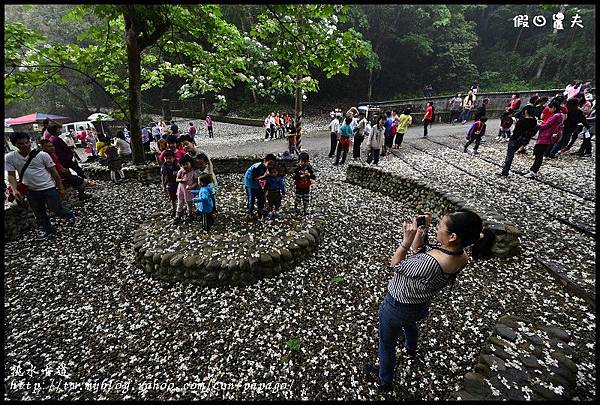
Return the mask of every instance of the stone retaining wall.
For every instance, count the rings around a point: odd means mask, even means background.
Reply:
[[[465,374],[462,389],[452,394],[450,398],[464,400],[568,400],[572,398],[577,379],[578,367],[573,360],[576,356],[573,348],[569,346],[570,336],[565,330],[552,326],[542,326],[527,319],[514,316],[503,316],[497,322],[494,333],[486,341],[473,371]]]
[[[437,188],[416,179],[385,171],[379,168],[356,164],[349,164],[346,171],[346,181],[401,200],[405,204],[414,208],[419,211],[430,211],[435,218],[441,218],[445,213],[465,209],[476,212],[484,221],[484,227],[493,231],[496,236],[496,242],[493,248],[493,256],[507,257],[519,254],[520,250],[519,236],[521,232],[510,222],[495,212],[481,212],[472,207],[451,192]]]
[[[264,119],[258,119],[238,117],[233,117],[213,115],[211,116],[213,121],[241,125],[259,127],[264,127]]]
[[[249,166],[261,160],[264,157],[244,157],[242,158],[218,158],[212,159],[213,167],[216,174],[245,173]],[[123,171],[126,179],[133,179],[145,183],[150,183],[160,181],[160,166],[153,162],[148,164],[136,166],[132,165],[127,165],[123,166]],[[92,179],[110,181],[110,170],[105,166],[94,163],[93,164],[83,165],[84,172]],[[278,160],[277,164],[287,173],[291,172],[298,161],[288,161]]]
[[[186,256],[184,253],[176,251],[164,251],[157,247],[144,247],[146,231],[142,229],[136,231],[134,242],[135,264],[156,279],[187,284],[212,287],[228,285],[243,286],[255,283],[262,278],[274,277],[289,269],[293,268],[312,253],[323,239],[322,220],[316,219],[315,225],[288,242],[284,248],[272,250],[241,259],[224,260],[220,261],[213,259],[208,255],[199,254]]]
[[[27,202],[23,204],[10,206],[4,210],[4,241],[13,241],[21,234],[36,226],[36,219]],[[67,206],[71,207],[79,204],[79,200],[77,198],[77,193],[73,190],[68,189],[66,193],[65,200]],[[50,215],[54,215],[51,212]]]

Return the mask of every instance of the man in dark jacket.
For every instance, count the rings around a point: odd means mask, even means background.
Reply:
[[[515,154],[517,150],[528,143],[537,129],[537,122],[534,116],[534,110],[533,106],[525,106],[522,111],[522,118],[517,121],[513,133],[508,142],[507,153],[502,171],[500,173],[496,173],[497,176],[507,177]]]
[[[477,108],[474,118],[475,121],[478,121],[481,117],[486,116],[486,108],[489,102],[489,99],[485,98],[484,100],[483,98],[482,104],[481,106]]]

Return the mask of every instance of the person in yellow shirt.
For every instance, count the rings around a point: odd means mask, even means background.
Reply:
[[[398,125],[394,148],[398,149],[403,141],[403,138],[408,128],[412,123],[412,119],[411,112],[410,108],[406,108],[403,112],[398,118]]]
[[[110,147],[110,140],[103,134],[99,134],[98,139],[96,143],[96,149],[98,153],[99,157],[106,158],[106,153],[105,155],[106,149],[109,145]]]

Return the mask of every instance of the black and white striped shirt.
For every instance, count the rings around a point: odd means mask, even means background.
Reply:
[[[444,288],[451,281],[452,276],[443,272],[441,266],[435,258],[425,253],[418,253],[402,261],[395,266],[395,273],[388,285],[388,292],[397,302],[408,304],[416,304],[430,302],[436,294]],[[432,247],[427,247],[426,252],[430,251]]]

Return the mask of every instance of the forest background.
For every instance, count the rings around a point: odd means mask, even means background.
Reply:
[[[574,79],[595,81],[595,5],[574,5],[562,6],[565,17],[563,30],[552,30],[553,15],[561,10],[560,5],[446,5],[358,4],[351,6],[342,26],[353,29],[369,42],[375,57],[359,59],[356,67],[349,70],[347,75],[339,74],[329,78],[321,71],[312,76],[318,84],[313,92],[308,94],[307,106],[353,105],[360,101],[373,101],[422,97],[424,85],[431,84],[433,96],[460,92],[464,94],[473,83],[477,82],[481,92],[561,88]],[[36,111],[67,115],[73,117],[112,108],[113,100],[103,91],[76,72],[63,71],[63,84],[50,80],[37,86],[31,93],[5,107],[5,116],[16,116]],[[82,43],[80,35],[101,23],[91,13],[79,19],[63,19],[73,5],[5,5],[5,22],[18,22],[39,33],[47,45],[71,43]],[[227,99],[226,112],[234,112],[241,116],[260,117],[273,110],[292,110],[294,101],[292,92],[257,93],[246,83],[237,83],[221,92]],[[229,5],[220,5],[223,19],[232,24],[245,36],[256,24],[263,5]],[[163,85],[142,91],[142,100],[149,105],[159,105],[162,98],[179,99],[184,82],[180,77],[166,77]],[[513,18],[518,15],[529,15],[529,27],[514,27]],[[544,27],[533,26],[532,18],[537,15],[543,15],[547,21]],[[218,92],[207,92],[201,95],[211,104],[217,101]],[[570,25],[575,14],[580,15],[583,27]]]

